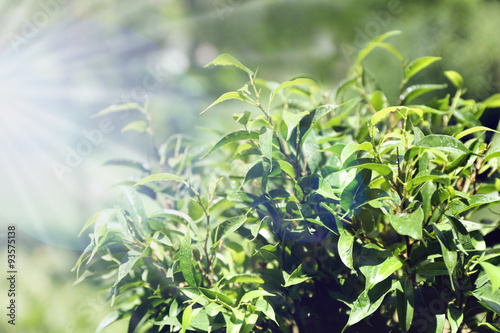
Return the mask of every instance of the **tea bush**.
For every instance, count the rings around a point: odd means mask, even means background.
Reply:
[[[462,77],[455,71],[444,72],[455,93],[439,95],[446,85],[416,83],[415,75],[437,61],[437,57],[421,57],[408,63],[386,39],[398,32],[389,32],[371,41],[357,56],[349,77],[334,90],[323,90],[312,78],[302,77],[279,83],[264,80],[230,55],[222,54],[206,66],[230,66],[249,75],[247,85],[222,95],[207,109],[227,100],[240,100],[255,111],[241,111],[232,115],[240,129],[225,135],[209,149],[203,143],[183,135],[174,136],[155,149],[155,160],[148,165],[134,161],[114,160],[108,163],[136,168],[141,175],[120,185],[126,204],[102,211],[88,220],[84,229],[91,227],[90,242],[74,268],[86,267],[79,279],[90,278],[110,288],[110,302],[114,309],[97,328],[98,333],[116,320],[127,318],[130,332],[341,332],[361,332],[377,326],[386,331],[442,332],[446,324],[451,331],[499,331],[500,297],[500,246],[492,235],[498,228],[498,170],[500,159],[497,131],[479,121],[485,109],[500,107],[500,93],[480,102],[463,98],[466,91]],[[401,62],[402,74],[398,101],[389,101],[363,60],[377,47]],[[98,116],[137,108],[145,120],[128,126],[153,137],[148,107],[131,103],[102,110]],[[143,200],[156,202],[157,212],[147,214]]]

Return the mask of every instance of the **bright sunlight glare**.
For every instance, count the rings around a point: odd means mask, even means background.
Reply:
[[[121,127],[134,120],[132,112],[124,117],[111,117],[105,121],[91,116],[109,105],[134,101],[143,104],[146,98],[159,105],[169,105],[169,99],[176,101],[178,107],[195,115],[200,109],[199,98],[205,98],[203,89],[183,73],[189,66],[189,59],[178,49],[163,50],[150,40],[126,28],[96,20],[70,20],[38,28],[28,7],[2,19],[3,34],[10,43],[2,44],[0,58],[0,157],[1,173],[0,212],[10,221],[29,234],[47,243],[70,248],[81,248],[74,240],[84,222],[91,214],[116,200],[115,193],[108,190],[117,174],[101,165],[109,158],[140,158],[146,140],[139,134],[120,134]],[[176,82],[182,82],[182,87],[176,87]],[[135,149],[127,148],[131,144]]]

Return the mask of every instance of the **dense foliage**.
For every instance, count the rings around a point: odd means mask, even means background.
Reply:
[[[230,66],[249,75],[247,84],[218,98],[210,107],[227,100],[241,100],[260,114],[243,110],[233,116],[240,129],[223,136],[210,150],[194,138],[178,135],[156,148],[147,106],[128,104],[104,109],[99,116],[136,108],[145,118],[126,127],[153,137],[154,161],[148,164],[116,159],[108,163],[138,168],[141,176],[121,186],[126,204],[98,213],[87,222],[84,229],[93,225],[89,244],[74,268],[87,264],[80,278],[92,278],[111,287],[110,301],[115,310],[104,319],[97,332],[119,319],[129,319],[129,332],[203,331],[208,332],[301,332],[364,331],[372,326],[404,331],[442,332],[445,324],[455,333],[466,327],[476,331],[499,331],[500,247],[491,234],[497,231],[499,147],[495,146],[497,132],[478,120],[486,109],[500,106],[499,94],[480,102],[461,98],[465,91],[462,77],[452,70],[444,73],[455,89],[455,94],[436,97],[446,84],[415,84],[415,75],[440,59],[436,57],[422,57],[408,63],[385,39],[398,33],[389,32],[370,42],[358,55],[348,77],[336,90],[323,90],[312,78],[300,77],[281,83],[265,81],[230,55],[222,54],[208,65]],[[398,101],[389,101],[374,77],[364,66],[364,60],[376,47],[401,60],[402,75]],[[157,211],[150,214],[145,206],[156,207]]]

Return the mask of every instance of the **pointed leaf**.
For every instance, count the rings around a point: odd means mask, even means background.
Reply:
[[[448,306],[446,315],[451,327],[451,333],[457,333],[459,328],[462,323],[464,317],[463,312],[451,304]]]
[[[366,288],[367,290],[378,283],[384,280],[396,271],[402,267],[402,262],[389,251],[380,249],[379,247],[373,244],[368,244],[362,249],[360,259],[360,265],[359,269],[366,278]]]
[[[405,332],[409,331],[413,320],[414,310],[414,298],[413,285],[411,281],[407,279],[405,280],[399,280],[398,285],[396,296],[397,300],[397,310],[399,321],[400,329]]]
[[[309,111],[305,111],[300,113],[294,113],[284,109],[283,114],[283,120],[285,123],[287,127],[287,131],[288,131],[286,140],[289,141],[293,130],[299,123],[302,119],[305,116],[309,114]]]
[[[307,78],[298,78],[290,81],[286,81],[279,85],[272,93],[272,95],[274,95],[281,90],[292,86],[301,85],[313,85],[318,86],[318,83],[311,79]]]
[[[117,279],[114,284],[113,287],[117,286],[120,281],[129,273],[137,262],[145,253],[147,248],[140,252],[139,252],[135,250],[130,250],[124,257],[118,269],[118,274]]]
[[[471,292],[479,301],[482,305],[489,309],[494,311],[498,315],[500,315],[500,299],[498,295],[498,290],[494,290],[491,284],[484,284],[483,286]]]
[[[448,243],[448,241],[442,231],[438,227],[437,225],[433,223],[432,226],[438,240],[440,244],[444,262],[445,262],[449,275],[451,281],[453,281],[452,276],[454,271],[457,264],[457,254],[456,250],[452,248],[451,244]],[[454,287],[453,285],[452,283],[452,287]]]
[[[420,205],[416,210],[410,213],[406,212],[396,213],[394,215],[390,215],[390,222],[396,232],[402,235],[408,236],[414,239],[422,240],[422,233],[424,218],[424,211]]]
[[[294,169],[292,165],[291,164],[287,162],[282,160],[278,160],[277,162],[281,170],[291,177],[293,179],[297,178],[296,177],[296,174]]]
[[[470,197],[468,201],[468,205],[459,208],[454,211],[454,215],[457,215],[463,212],[480,206],[483,205],[500,202],[500,197],[492,195],[474,195]]]
[[[342,331],[343,332],[349,327],[359,322],[373,313],[379,308],[385,297],[388,293],[395,289],[389,284],[385,283],[381,283],[370,290],[366,289],[361,293],[353,304],[350,313],[348,322]]]
[[[494,292],[500,288],[500,267],[485,261],[479,261],[480,265],[481,265],[488,276],[490,280],[492,285],[492,289]]]
[[[257,309],[258,310],[265,314],[267,317],[273,321],[279,326],[279,325],[276,319],[275,312],[273,308],[270,303],[263,298],[259,298],[261,299],[258,299],[255,305]]]
[[[434,62],[439,60],[442,58],[438,57],[434,57],[426,56],[427,57],[422,57],[414,60],[406,67],[405,72],[406,79],[408,79],[412,77],[420,71],[427,67]]]
[[[229,306],[233,306],[233,302],[231,298],[224,294],[220,292],[213,290],[205,288],[198,288],[202,293],[204,295],[212,300],[220,301]]]
[[[135,226],[139,232],[151,233],[150,225],[149,227],[148,219],[144,205],[144,204],[138,193],[133,188],[129,188],[125,186],[119,186],[120,189],[124,195],[128,205],[129,211],[134,222]]]
[[[366,202],[367,192],[367,187],[371,180],[371,170],[365,170],[358,172],[354,179],[345,187],[341,194],[341,199],[340,204],[342,208],[346,211],[357,207]]]
[[[459,133],[454,137],[457,139],[461,139],[461,138],[473,133],[480,131],[489,131],[497,133],[499,133],[499,132],[490,128],[482,126],[478,126],[466,130]]]
[[[142,107],[137,103],[126,103],[124,104],[116,105],[112,105],[107,108],[102,110],[96,114],[91,117],[94,117],[92,118],[101,116],[112,113],[119,112],[127,110],[134,110],[134,109],[142,111]]]
[[[444,135],[438,135],[432,134],[427,136],[426,136],[417,143],[414,147],[418,147],[434,149],[445,152],[449,153],[460,154],[471,154],[472,152],[460,141],[450,136]]]
[[[194,267],[192,262],[191,241],[190,232],[188,228],[180,246],[179,252],[180,256],[180,263],[179,261],[180,268],[185,280],[189,285],[193,287],[197,287],[196,279],[195,278]]]
[[[297,269],[295,269],[289,276],[287,272],[283,271],[283,277],[286,283],[282,286],[284,287],[288,287],[294,285],[299,284],[309,279],[311,277],[306,276],[302,269],[302,265],[301,263]]]
[[[375,38],[366,45],[364,49],[361,50],[358,54],[357,60],[358,64],[362,64],[361,63],[366,56],[375,48],[380,46],[384,40],[391,36],[397,35],[401,34],[401,31],[390,31],[388,32],[383,34]]]
[[[352,251],[353,251],[353,246],[355,238],[348,230],[342,229],[340,232],[340,237],[338,243],[338,251],[340,258],[345,265],[352,270],[354,270]]]
[[[499,108],[500,106],[500,92],[489,97],[480,104],[487,106],[485,107],[487,108]]]
[[[238,131],[232,132],[226,135],[221,139],[211,148],[209,152],[202,157],[203,159],[214,151],[230,143],[232,143],[243,140],[248,140],[252,139],[257,140],[259,139],[260,132],[256,131],[253,131],[249,132],[245,130],[242,130]]]
[[[423,111],[417,108],[410,108],[399,106],[397,107],[389,107],[381,110],[376,113],[372,116],[371,121],[372,126],[374,126],[378,123],[384,119],[386,119],[389,114],[393,112],[398,112],[404,115],[404,114],[408,114],[413,113],[418,114],[421,118],[423,115]]]
[[[445,84],[416,84],[418,85],[413,85],[405,89],[405,91],[400,95],[399,99],[406,104],[410,103],[414,99],[424,94],[432,91],[444,89],[448,86]],[[424,110],[431,113],[435,113],[435,111],[430,108],[425,108],[424,106]],[[439,113],[439,111],[436,112]]]
[[[183,182],[182,178],[176,175],[168,173],[157,173],[159,174],[154,174],[146,177],[142,179],[133,186],[133,187],[145,184],[150,182],[157,181],[170,181]]]
[[[464,81],[461,75],[458,73],[454,71],[450,70],[451,71],[445,71],[444,73],[445,75],[456,88],[462,88]]]
[[[242,92],[236,91],[232,91],[223,94],[214,102],[200,113],[201,114],[202,114],[207,111],[207,110],[220,103],[228,100],[232,100],[236,99],[237,100],[246,101],[246,97],[245,96]]]
[[[226,238],[240,228],[244,224],[247,219],[247,216],[236,216],[224,221],[215,227],[212,232],[214,241],[214,245],[218,245],[217,243],[222,239]]]
[[[378,161],[372,158],[360,158],[353,161],[342,168],[343,172],[354,168],[364,170],[362,169],[370,170],[374,171],[385,177],[392,175],[392,170],[388,165],[378,163]]]
[[[123,313],[117,310],[110,313],[103,318],[99,324],[95,332],[96,333],[102,333],[105,328],[118,320],[123,317]]]
[[[260,131],[259,137],[259,141],[260,149],[264,156],[271,161],[272,161],[272,150],[273,146],[272,142],[273,138],[273,129],[265,126],[263,126]]]
[[[146,122],[144,121],[135,121],[128,124],[124,127],[122,128],[121,133],[123,133],[127,131],[135,131],[141,133],[145,132],[147,130],[148,126]]]
[[[211,66],[217,65],[224,66],[234,66],[239,68],[246,72],[248,74],[253,76],[254,72],[249,69],[232,56],[228,54],[222,54],[218,56],[216,56],[218,57],[208,64],[203,67],[205,68]]]
[[[240,303],[247,302],[253,300],[253,299],[262,297],[267,296],[274,296],[276,295],[265,290],[259,289],[261,290],[253,290],[248,292],[244,294],[240,300]]]

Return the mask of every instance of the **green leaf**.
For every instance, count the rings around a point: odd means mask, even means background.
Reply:
[[[293,179],[297,178],[296,177],[296,174],[293,166],[289,163],[283,160],[277,160],[277,162],[281,170],[287,174]]]
[[[446,184],[447,182],[451,180],[451,175],[449,174],[443,173],[433,170],[426,170],[421,172],[407,183],[407,186],[410,191],[418,187],[418,185],[419,185],[428,181],[434,181],[435,183],[440,181]]]
[[[301,85],[313,85],[318,86],[318,83],[311,79],[307,78],[298,78],[291,81],[286,81],[281,84],[272,92],[271,96],[273,96],[279,91],[292,86]]]
[[[418,267],[415,272],[423,276],[432,276],[430,277],[437,276],[447,275],[449,274],[448,269],[445,263],[443,262],[429,262],[418,266]]]
[[[445,314],[437,314],[436,316],[435,314],[436,322],[436,328],[435,333],[441,333],[444,331],[445,319]]]
[[[500,197],[491,195],[484,195],[480,194],[482,195],[474,195],[470,197],[468,201],[468,205],[466,205],[463,207],[459,208],[454,211],[454,215],[457,215],[463,212],[480,206],[483,205],[500,202]]]
[[[473,153],[460,141],[450,136],[444,135],[440,135],[432,134],[426,136],[417,143],[414,147],[419,147],[424,148],[433,149],[449,153],[460,154],[458,155],[469,154]]]
[[[81,230],[77,237],[80,237],[85,230],[97,221],[98,217],[102,214],[102,212],[94,215],[86,221],[84,226]]]
[[[389,216],[391,224],[395,230],[398,234],[408,236],[414,239],[422,240],[422,233],[424,218],[424,212],[421,205],[412,212],[405,212],[397,213]]]
[[[259,317],[259,315],[250,313],[247,312],[245,315],[245,319],[243,328],[241,329],[240,333],[251,333]]]
[[[251,116],[251,112],[250,111],[246,111],[242,114],[233,114],[233,119],[242,125],[245,126],[247,125],[249,120]]]
[[[342,168],[343,172],[354,168],[357,169],[363,169],[375,171],[385,177],[392,175],[392,170],[388,165],[377,163],[379,162],[372,158],[360,158],[353,161]]]
[[[263,298],[259,298],[256,303],[255,305],[257,309],[258,310],[265,314],[267,317],[273,321],[279,326],[279,325],[276,319],[275,312],[273,308],[270,303]]]
[[[217,65],[222,66],[234,66],[241,69],[247,73],[248,75],[253,76],[254,72],[249,69],[232,56],[228,54],[222,54],[218,56],[216,56],[218,57],[208,64],[203,67],[205,68],[211,66]]]
[[[140,180],[140,181],[133,185],[133,187],[156,181],[170,181],[183,182],[182,178],[176,175],[168,173],[158,173],[146,177]]]
[[[212,300],[219,301],[229,306],[233,306],[234,305],[232,299],[226,295],[217,291],[205,288],[203,288],[199,287],[198,289],[207,297]]]
[[[480,104],[485,105],[486,108],[499,108],[500,106],[500,92],[489,97]]]
[[[271,161],[272,161],[272,150],[273,146],[272,142],[273,138],[273,129],[265,126],[263,126],[260,131],[259,137],[259,141],[260,149],[264,156]]]
[[[368,142],[364,142],[360,144],[356,142],[352,142],[352,143],[347,144],[342,151],[341,156],[341,164],[344,164],[349,157],[354,153],[357,151],[371,151],[373,148],[372,144]]]
[[[265,290],[260,289],[258,290],[253,290],[248,292],[244,294],[240,300],[240,304],[246,302],[252,301],[254,299],[266,296],[274,296],[276,295]]]
[[[145,249],[141,252],[135,250],[131,250],[127,252],[127,253],[122,260],[120,265],[118,269],[118,275],[113,287],[117,286],[120,281],[129,273],[137,262],[146,252],[147,247],[146,249]]]
[[[499,133],[499,132],[490,128],[482,126],[478,126],[466,130],[459,133],[454,137],[457,139],[461,139],[461,138],[473,133],[480,131],[489,131],[497,133]]]
[[[413,319],[414,311],[414,298],[413,285],[411,280],[407,279],[398,281],[398,285],[396,294],[397,304],[397,310],[399,321],[399,325],[401,330],[405,332],[409,331],[411,327]]]
[[[463,319],[463,312],[451,304],[448,306],[446,315],[451,327],[451,333],[457,333],[459,328],[462,323]]]
[[[91,117],[95,118],[93,117],[99,117],[107,114],[124,111],[129,110],[135,110],[133,109],[140,110],[142,113],[142,107],[137,103],[126,103],[124,104],[116,105],[112,105],[107,108],[102,110],[96,114]]]
[[[240,228],[244,224],[247,219],[247,216],[237,216],[226,220],[222,222],[215,227],[212,232],[214,241],[214,246],[217,246],[219,241],[226,238]]]
[[[198,315],[202,308],[197,308],[193,310],[192,309],[193,304],[191,304],[185,308],[183,312],[182,319],[182,326],[181,333],[185,333],[193,321]]]
[[[341,207],[346,211],[353,209],[361,205],[366,202],[367,192],[367,187],[371,180],[371,170],[364,169],[357,173],[355,177],[344,189],[341,194],[340,203]]]
[[[498,315],[500,315],[500,299],[498,296],[498,291],[494,290],[491,284],[484,284],[483,286],[473,291],[472,293],[479,301],[482,305],[489,309],[493,311]]]
[[[440,244],[444,262],[445,262],[449,275],[451,281],[453,281],[452,276],[454,271],[457,264],[457,252],[448,241],[442,231],[438,227],[437,225],[433,223],[432,226],[436,236]],[[453,290],[454,290],[453,282],[452,284]]]
[[[299,125],[300,129],[300,138],[306,137],[313,127],[326,115],[337,108],[342,106],[351,102],[352,100],[351,100],[339,105],[328,104],[322,105],[318,107],[312,111],[301,120]]]
[[[165,225],[162,220],[166,219],[175,221],[185,225],[192,228],[190,229],[199,237],[200,237],[199,233],[199,229],[196,224],[194,220],[188,215],[182,212],[176,210],[170,209],[164,209],[162,213],[151,216],[150,217],[151,222],[150,223],[154,230],[160,229],[161,231]],[[159,220],[161,224],[158,227],[154,221],[158,221]]]
[[[185,333],[187,329],[191,322],[192,306],[192,304],[191,304],[185,308],[183,312],[182,319],[182,328],[180,332],[183,333]]]
[[[377,47],[380,47],[383,41],[389,37],[392,36],[401,34],[401,32],[399,31],[390,31],[388,32],[383,34],[375,38],[366,45],[364,49],[361,50],[358,54],[357,61],[360,65],[363,60],[371,51]]]
[[[300,113],[294,113],[289,111],[285,109],[283,112],[283,120],[285,123],[287,127],[287,131],[288,131],[286,140],[289,141],[293,130],[299,123],[304,117],[310,113],[309,111],[305,111]]]
[[[231,274],[224,276],[224,285],[228,283],[245,283],[262,284],[265,282],[261,277],[255,274],[245,273],[241,274]]]
[[[405,89],[399,98],[402,101],[406,104],[410,103],[414,99],[426,93],[437,90],[445,89],[448,86],[445,84],[416,84],[418,85],[413,85]],[[428,108],[423,108],[428,112],[435,113],[435,110]]]
[[[376,111],[379,111],[387,107],[388,102],[386,97],[382,91],[378,90],[377,90],[371,95],[370,99],[370,103]]]
[[[105,328],[118,320],[123,317],[123,313],[121,311],[115,310],[104,317],[99,324],[95,332],[96,333],[102,333]]]
[[[381,248],[373,244],[368,244],[362,249],[359,261],[360,265],[359,269],[366,278],[366,285],[365,289],[370,289],[371,287],[384,280],[392,274],[402,267],[402,262],[389,251],[380,249]]]
[[[134,189],[123,186],[119,186],[120,189],[124,195],[128,205],[130,213],[135,225],[136,229],[140,232],[145,233],[149,233],[152,231],[149,226],[148,219],[144,205],[138,193]]]
[[[122,128],[121,133],[123,133],[127,131],[135,131],[141,133],[145,132],[147,130],[148,126],[146,122],[144,121],[135,121],[128,124],[124,127]]]
[[[430,65],[431,64],[441,59],[441,57],[437,57],[425,56],[427,57],[423,57],[416,59],[409,64],[408,65],[405,70],[405,75],[407,81],[409,79],[419,72]]]
[[[208,153],[200,158],[204,158],[210,154],[214,151],[230,143],[232,143],[243,140],[249,140],[251,139],[258,140],[261,133],[257,131],[253,131],[249,132],[245,130],[242,130],[238,131],[232,132],[226,135],[221,139],[212,147]]]
[[[500,157],[500,148],[494,148],[487,151],[483,162],[483,165],[487,163],[491,159]]]
[[[370,290],[366,289],[361,293],[353,304],[351,310],[349,317],[348,322],[342,331],[343,332],[349,327],[359,322],[373,313],[379,308],[384,299],[385,295],[394,289],[390,283],[380,283]]]
[[[232,314],[228,321],[227,322],[227,326],[226,333],[239,333],[242,328],[244,323],[245,315],[244,309],[233,309]]]
[[[338,242],[338,250],[339,256],[341,260],[346,266],[352,270],[354,270],[353,258],[352,254],[355,237],[348,231],[344,229],[340,229],[340,236]]]
[[[190,232],[188,228],[186,233],[180,245],[179,253],[180,257],[180,263],[179,261],[180,268],[185,280],[189,285],[193,287],[197,287],[196,279],[195,278],[194,267],[192,262],[191,241]]]
[[[489,323],[480,323],[479,322],[478,327],[485,326],[492,331],[496,333],[500,333],[500,329],[499,329],[491,324]]]
[[[412,113],[418,114],[421,118],[423,115],[423,111],[417,108],[410,108],[399,106],[396,107],[389,107],[381,110],[376,113],[372,116],[371,121],[372,126],[374,126],[378,123],[384,119],[386,119],[389,114],[393,112],[398,112],[404,115]]]
[[[450,70],[444,72],[445,75],[456,88],[462,88],[464,81],[461,75],[455,71]]]
[[[289,287],[293,285],[299,284],[311,278],[307,276],[306,276],[302,268],[302,264],[300,264],[297,269],[294,270],[290,275],[285,271],[282,272],[285,283],[282,287]]]
[[[223,94],[214,102],[200,113],[201,114],[202,114],[207,111],[207,110],[220,103],[229,100],[237,100],[246,101],[246,97],[242,92],[236,91],[232,91]]]
[[[102,165],[109,165],[124,166],[134,168],[140,170],[140,171],[149,173],[150,169],[143,163],[136,161],[124,159],[112,159],[107,161]]]
[[[492,287],[493,292],[500,288],[500,267],[494,265],[488,262],[484,261],[480,261],[479,264],[481,265],[491,281]]]

